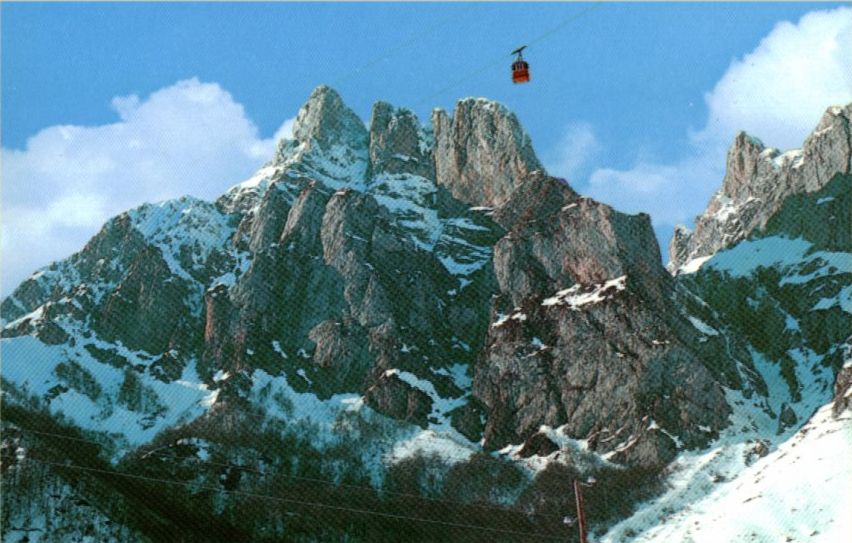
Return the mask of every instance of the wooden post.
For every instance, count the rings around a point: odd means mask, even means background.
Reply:
[[[574,479],[574,486],[575,498],[577,509],[577,522],[580,539],[580,543],[587,543],[586,528],[586,522],[584,509],[584,505],[580,481]]]

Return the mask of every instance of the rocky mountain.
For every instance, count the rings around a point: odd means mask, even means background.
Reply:
[[[2,464],[17,490],[3,513],[4,533],[40,537],[83,530],[78,518],[56,516],[56,502],[29,499],[47,492],[92,505],[101,519],[85,529],[103,539],[216,540],[372,541],[398,537],[427,541],[478,538],[517,540],[518,534],[571,538],[562,518],[574,507],[568,490],[575,478],[595,476],[589,518],[599,530],[631,515],[637,501],[664,491],[659,480],[683,458],[720,442],[733,458],[765,436],[767,452],[794,434],[816,409],[830,400],[849,328],[852,244],[842,224],[850,215],[848,109],[831,109],[797,161],[783,158],[772,175],[785,177],[780,191],[763,162],[779,157],[738,136],[720,196],[746,205],[731,207],[728,234],[711,233],[721,222],[699,222],[677,262],[704,258],[674,277],[664,268],[648,215],[626,215],[575,192],[565,181],[546,174],[516,116],[501,105],[478,97],[460,100],[451,114],[437,108],[424,126],[411,111],[378,101],[366,127],[335,91],[324,85],[315,89],[297,115],[292,135],[257,173],[210,203],[188,197],[137,208],[112,219],[80,252],[38,271],[1,302],[5,444],[14,460]],[[30,464],[37,476],[21,479]]]
[[[675,270],[695,265],[720,250],[731,246],[748,237],[751,232],[764,226],[790,196],[801,193],[818,191],[838,174],[850,174],[852,170],[852,129],[850,123],[852,104],[844,107],[835,106],[828,108],[816,128],[800,148],[781,153],[778,149],[766,147],[760,140],[743,132],[738,133],[728,153],[726,172],[721,189],[712,197],[705,212],[696,218],[694,232],[683,225],[677,228],[669,246],[670,269]],[[848,230],[838,226],[826,231]]]

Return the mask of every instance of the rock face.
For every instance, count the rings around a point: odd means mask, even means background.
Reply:
[[[377,102],[374,106],[370,123],[369,146],[371,171],[374,175],[382,173],[415,175],[434,180],[434,166],[431,154],[431,136],[427,134],[414,114],[409,110],[397,109],[385,102]]]
[[[365,182],[369,165],[369,133],[360,119],[342,100],[338,93],[329,87],[322,85],[314,90],[305,104],[300,108],[293,126],[293,140],[282,140],[271,165],[287,172],[288,177],[301,176],[320,181],[331,188],[340,188],[350,185],[359,186]]]
[[[644,443],[629,460],[641,463],[652,457],[655,465],[673,457],[659,448],[675,450],[670,438],[643,438],[653,431],[652,421],[691,447],[705,442],[709,435],[698,430],[699,425],[716,432],[727,424],[728,409],[720,384],[726,370],[733,376],[732,361],[715,360],[696,349],[698,334],[678,312],[673,283],[661,264],[649,217],[625,215],[595,201],[580,197],[560,180],[539,174],[525,178],[524,197],[495,212],[497,219],[514,225],[494,248],[494,268],[500,292],[492,303],[493,318],[474,381],[474,394],[490,411],[484,434],[486,446],[497,448],[526,439],[542,425],[562,427],[570,437],[589,439],[592,449],[607,452]]]
[[[448,187],[454,197],[471,205],[493,207],[505,204],[527,176],[534,171],[543,169],[535,154],[529,137],[523,130],[515,115],[499,104],[483,99],[469,98],[458,102],[451,120],[445,111],[436,108],[432,116],[435,145],[434,156],[437,184]]]
[[[283,379],[288,389],[326,403],[350,393],[379,413],[431,430],[449,431],[489,450],[526,443],[524,455],[547,455],[560,445],[537,436],[544,425],[569,438],[587,440],[590,450],[627,465],[660,468],[682,448],[703,446],[730,423],[725,388],[767,392],[761,377],[744,377],[752,364],[742,340],[722,337],[707,322],[721,322],[697,297],[699,277],[691,290],[665,272],[648,215],[627,215],[576,193],[565,181],[546,175],[516,117],[501,105],[482,99],[461,99],[451,116],[435,109],[429,126],[423,126],[412,112],[380,102],[374,106],[368,129],[331,88],[320,86],[299,110],[291,139],[281,141],[271,162],[212,204],[188,198],[138,208],[113,219],[80,253],[35,274],[3,302],[5,339],[33,336],[68,353],[85,352],[122,372],[126,391],[112,400],[109,386],[100,387],[102,405],[167,406],[157,387],[181,385],[194,375],[228,407],[274,396],[267,379]],[[842,214],[842,184],[822,177],[832,163],[849,169],[838,135],[848,128],[848,109],[830,111],[800,157],[769,151],[742,134],[729,157],[729,170],[721,195],[738,203],[735,235],[723,237],[720,224],[701,223],[695,235],[679,230],[675,243],[678,263],[760,227],[816,237],[816,231],[781,204],[793,192],[837,198],[835,204],[797,202]],[[847,322],[841,314],[809,345],[824,354]],[[837,232],[819,238],[820,247],[845,247],[850,235]],[[168,414],[148,409],[146,425]],[[55,387],[49,402],[67,393]],[[787,410],[787,422],[801,414]],[[816,326],[803,317],[802,327]]]
[[[704,213],[696,218],[694,233],[682,226],[678,227],[669,247],[670,268],[673,272],[692,260],[707,257],[748,237],[751,232],[764,226],[769,218],[779,209],[787,197],[802,192],[813,192],[823,187],[837,174],[848,174],[852,169],[852,130],[850,126],[852,108],[851,104],[844,107],[833,106],[827,110],[813,133],[807,138],[801,149],[780,153],[777,149],[765,147],[761,141],[743,132],[737,135],[728,153],[726,174],[721,188],[713,197]]]
[[[368,139],[368,134],[362,122],[342,100],[337,92],[325,85],[321,85],[313,91],[307,101],[299,111],[293,126],[293,135],[296,141],[319,147],[326,151],[336,146],[348,147],[357,150],[367,145]]]

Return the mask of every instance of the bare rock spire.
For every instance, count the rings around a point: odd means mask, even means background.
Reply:
[[[544,169],[535,154],[529,137],[524,131],[515,115],[503,106],[495,102],[479,98],[466,98],[457,103],[452,119],[440,108],[433,112],[432,119],[435,141],[434,157],[437,183],[446,186],[455,197],[471,205],[497,207],[507,202],[526,176],[535,171]]]

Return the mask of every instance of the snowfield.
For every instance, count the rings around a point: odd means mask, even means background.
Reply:
[[[24,394],[41,398],[52,397],[46,403],[50,412],[73,423],[84,430],[108,434],[133,447],[150,442],[158,432],[175,425],[187,422],[205,413],[216,401],[219,390],[208,390],[196,373],[194,360],[187,364],[180,379],[165,383],[145,373],[136,373],[140,388],[151,397],[148,402],[158,407],[154,413],[142,413],[132,410],[117,400],[126,377],[125,371],[98,361],[83,346],[88,344],[103,348],[107,344],[98,340],[87,340],[78,334],[76,347],[61,345],[47,345],[31,335],[0,339],[3,358],[2,378]],[[69,360],[75,361],[78,373],[92,379],[86,388],[71,384],[63,376],[60,366],[67,365]],[[151,362],[125,349],[123,353],[137,366],[143,366]]]
[[[736,457],[723,449],[712,450],[685,463],[693,465],[672,481],[673,489],[634,516],[620,523],[597,541],[604,542],[679,542],[683,543],[790,542],[833,543],[848,541],[852,530],[852,414],[848,409],[835,419],[829,404],[819,409],[807,424],[774,451],[736,473]],[[688,498],[704,489],[709,490],[705,496],[693,502]],[[718,482],[710,477],[714,471]],[[706,470],[712,465],[719,470]]]
[[[801,238],[791,239],[780,236],[773,236],[756,240],[745,240],[730,249],[718,253],[712,257],[706,265],[719,271],[728,273],[733,277],[742,277],[750,275],[760,267],[778,266],[786,275],[781,284],[801,284],[817,278],[849,272],[852,268],[852,254],[843,252],[814,251],[811,243]]]

